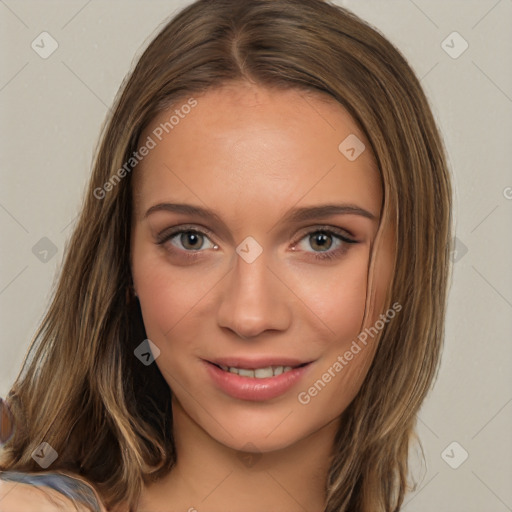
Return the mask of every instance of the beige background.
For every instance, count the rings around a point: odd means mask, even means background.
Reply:
[[[455,205],[458,245],[448,312],[446,346],[439,378],[419,417],[419,430],[428,465],[416,493],[407,496],[406,512],[512,512],[512,275],[511,271],[512,195],[512,65],[512,0],[448,1],[443,0],[339,1],[375,26],[402,50],[422,81],[446,141],[456,189]],[[19,368],[31,337],[44,312],[88,177],[93,152],[104,117],[126,72],[162,23],[188,1],[131,1],[84,0],[80,1],[0,0],[1,67],[0,72],[1,149],[0,184],[0,323],[0,395],[5,395]],[[56,51],[44,60],[30,45],[45,30],[59,43]],[[454,55],[464,48],[464,39],[470,47],[455,59],[442,48],[442,42],[455,30],[463,37],[450,36],[444,45]],[[470,455],[456,470],[449,466],[461,462],[464,449]]]

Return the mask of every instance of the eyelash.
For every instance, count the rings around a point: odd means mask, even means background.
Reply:
[[[305,233],[293,243],[293,247],[303,240],[315,234],[324,234],[339,240],[342,244],[338,249],[322,251],[313,251],[313,258],[322,261],[335,259],[343,255],[348,249],[347,244],[357,244],[358,241],[347,237],[339,230],[326,226],[320,226]],[[203,231],[191,226],[180,226],[170,231],[167,230],[157,235],[156,244],[162,246],[178,235],[186,233],[190,233],[210,238],[213,233],[205,228]],[[176,248],[185,258],[194,259],[201,256],[202,250],[193,251]],[[176,249],[173,247],[172,252]]]

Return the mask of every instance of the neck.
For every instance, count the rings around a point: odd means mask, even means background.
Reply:
[[[221,512],[231,511],[256,512],[263,510],[270,512],[301,512],[305,510],[319,512],[325,508],[325,489],[331,458],[332,445],[339,422],[334,421],[296,443],[276,451],[261,453],[248,442],[241,451],[225,446],[214,439],[189,417],[178,403],[173,402],[174,435],[178,462],[168,475],[144,490],[139,510],[171,510]]]

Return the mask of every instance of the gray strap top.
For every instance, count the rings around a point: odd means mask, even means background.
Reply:
[[[58,473],[31,474],[14,471],[4,471],[0,473],[0,479],[4,481],[24,483],[40,487],[47,487],[55,490],[75,502],[82,505],[89,507],[92,512],[100,512],[101,508],[92,489],[80,480]]]

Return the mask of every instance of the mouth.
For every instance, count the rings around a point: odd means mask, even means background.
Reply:
[[[292,389],[309,371],[313,361],[303,362],[291,359],[281,358],[252,360],[228,359],[211,361],[203,360],[212,383],[217,389],[233,398],[249,401],[264,401],[279,397]]]
[[[274,377],[291,371],[298,368],[302,368],[310,363],[308,362],[293,366],[287,365],[272,365],[256,368],[251,368],[231,366],[210,362],[215,366],[223,371],[238,375],[242,377],[262,379]]]

